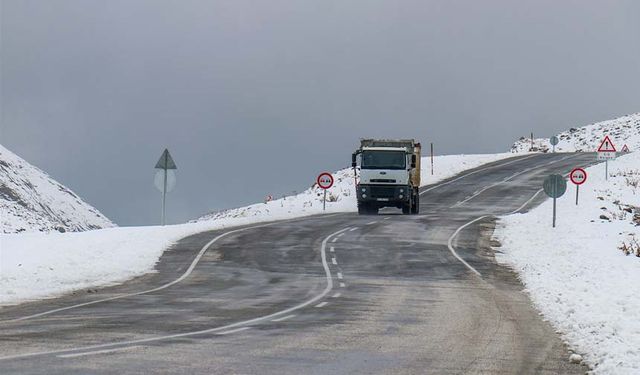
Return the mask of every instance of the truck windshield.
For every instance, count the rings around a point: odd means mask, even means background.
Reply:
[[[363,151],[361,159],[361,169],[404,169],[406,166],[406,156],[405,152],[399,151]]]

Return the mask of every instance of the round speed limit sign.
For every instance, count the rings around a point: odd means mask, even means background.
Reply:
[[[320,174],[317,178],[317,183],[319,187],[326,190],[332,187],[334,183],[334,179],[332,175],[327,172],[325,172]]]
[[[570,179],[574,185],[581,185],[585,183],[587,179],[587,174],[585,170],[581,168],[577,168],[573,170],[572,170],[570,174]]]

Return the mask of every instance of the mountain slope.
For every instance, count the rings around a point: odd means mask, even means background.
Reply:
[[[637,113],[610,120],[599,122],[578,128],[572,128],[557,135],[560,141],[555,150],[561,152],[573,152],[577,151],[592,152],[596,151],[602,140],[605,135],[609,135],[614,144],[620,152],[626,143],[632,152],[640,149],[640,113]],[[531,139],[523,137],[514,144],[511,149],[512,152],[528,152],[531,148]],[[552,148],[548,138],[539,138],[534,140],[534,151],[540,151],[547,152]]]
[[[67,231],[82,231],[86,230],[113,227],[113,223],[93,207],[86,203],[70,190],[54,180],[48,175],[0,145],[0,233]]]

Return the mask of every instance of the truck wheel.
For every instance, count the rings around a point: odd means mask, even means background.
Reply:
[[[402,213],[406,215],[411,213],[411,204],[409,201],[408,203],[402,206]]]
[[[414,198],[412,205],[412,214],[418,214],[419,212],[419,206],[420,208],[419,201],[419,195],[416,195]]]
[[[364,215],[368,213],[368,206],[364,203],[360,203],[359,201],[357,205],[358,211],[358,212],[360,215]]]

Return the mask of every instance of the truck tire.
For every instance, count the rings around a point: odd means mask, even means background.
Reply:
[[[365,215],[368,213],[368,209],[367,211],[368,206],[364,203],[358,202],[357,205],[359,215]]]
[[[411,213],[416,215],[419,214],[419,210],[420,206],[419,201],[419,194],[416,194],[414,197],[412,204],[412,208]]]
[[[411,202],[407,202],[406,204],[402,206],[402,213],[406,215],[411,213]]]

